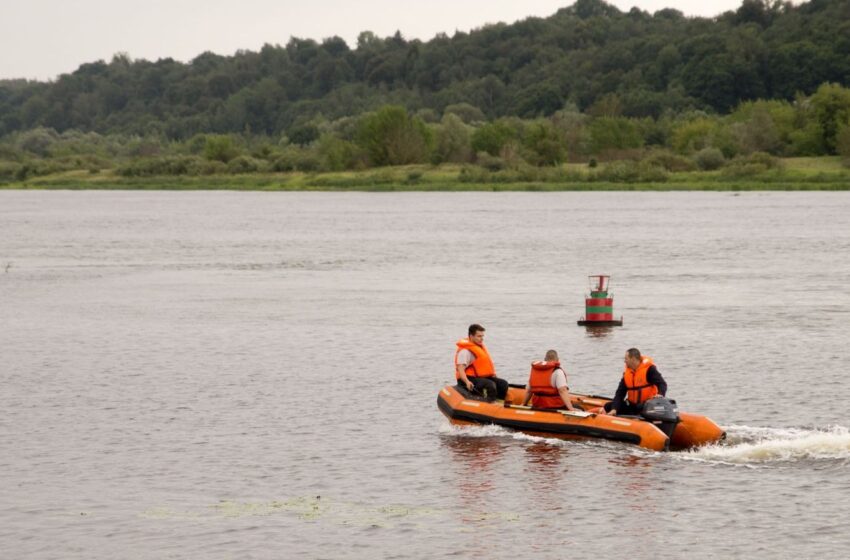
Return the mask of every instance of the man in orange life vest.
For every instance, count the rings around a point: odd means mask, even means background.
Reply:
[[[667,384],[655,366],[651,358],[642,355],[637,348],[629,348],[624,357],[625,369],[613,400],[604,406],[604,412],[614,415],[621,414],[636,415],[640,414],[642,406],[646,401],[658,395],[666,396]]]
[[[534,408],[548,408],[555,409],[566,408],[570,410],[576,410],[571,403],[565,371],[561,368],[558,353],[554,350],[548,350],[543,361],[533,361],[526,389],[526,396],[522,406],[527,406],[530,400]]]
[[[458,385],[464,387],[471,392],[475,392],[491,400],[505,398],[509,385],[507,381],[496,376],[495,368],[487,350],[483,343],[485,329],[481,325],[473,324],[468,327],[468,338],[459,340],[456,344],[457,348],[455,356],[455,372]]]

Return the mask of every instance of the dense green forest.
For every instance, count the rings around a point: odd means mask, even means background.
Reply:
[[[606,100],[616,94],[622,116],[658,118],[663,112],[696,109],[726,112],[742,101],[761,98],[791,100],[796,93],[811,94],[823,82],[850,83],[850,4],[845,0],[813,0],[795,7],[788,3],[746,0],[738,10],[713,19],[687,18],[673,8],[650,14],[634,8],[626,14],[600,0],[580,0],[548,18],[529,18],[511,25],[499,24],[452,36],[440,35],[427,42],[406,40],[399,34],[385,39],[363,31],[354,50],[338,37],[317,41],[293,38],[284,46],[267,45],[258,52],[243,51],[228,57],[205,52],[186,64],[168,58],[152,62],[117,55],[110,61],[88,63],[50,83],[0,81],[0,134],[42,126],[61,132],[67,130],[142,134],[161,132],[171,139],[186,139],[199,132],[278,134],[319,114],[331,120],[364,112],[391,103],[414,111],[427,108],[441,114],[449,104],[470,103],[488,119],[504,116],[534,117],[552,115],[570,101],[581,112],[607,111]]]
[[[70,169],[115,168],[124,175],[241,173],[258,171],[339,170],[414,163],[476,163],[486,168],[553,165],[563,162],[655,157],[667,169],[692,166],[709,169],[757,152],[771,156],[850,155],[850,43],[850,1],[814,0],[795,6],[781,1],[745,0],[739,8],[714,18],[689,18],[674,9],[623,12],[600,0],[580,0],[547,18],[531,18],[423,41],[361,33],[354,49],[336,36],[321,41],[293,38],[284,46],[266,45],[259,52],[241,51],[230,57],[204,53],[186,64],[167,58],[153,62],[117,55],[111,60],[88,63],[54,81],[0,80],[0,178],[22,178]]]

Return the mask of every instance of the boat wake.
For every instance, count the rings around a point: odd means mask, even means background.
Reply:
[[[750,466],[794,462],[804,460],[850,460],[850,430],[842,426],[833,426],[825,428],[787,428],[783,429],[734,425],[727,428],[727,438],[725,442],[675,454],[684,459]]]
[[[552,446],[559,447],[584,446],[610,448],[621,448],[621,443],[600,439],[564,439],[534,435],[502,427],[494,424],[458,426],[446,423],[439,426],[438,433],[442,436],[454,436],[468,438],[505,438],[517,441],[537,443],[543,442]],[[655,453],[652,451],[629,445],[627,448],[630,453],[639,455]]]
[[[439,434],[447,436],[459,436],[471,438],[505,437],[517,440],[526,441],[549,441],[550,438],[540,437],[509,429],[493,424],[480,425],[458,426],[447,423],[440,423],[438,430]]]
[[[804,461],[850,461],[850,429],[842,426],[832,426],[824,428],[775,428],[734,425],[726,428],[728,436],[724,442],[683,451],[672,452],[668,456],[683,460],[754,467],[772,465],[779,465]],[[519,441],[544,442],[557,446],[590,445],[594,447],[619,447],[616,443],[594,440],[586,442],[562,440],[531,435],[492,425],[458,427],[442,423],[438,432],[445,436],[460,436],[470,438],[508,438]],[[645,451],[628,446],[629,453]]]

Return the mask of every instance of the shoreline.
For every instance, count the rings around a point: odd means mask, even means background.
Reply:
[[[577,191],[850,191],[850,169],[843,167],[839,157],[783,158],[781,168],[736,175],[721,171],[666,172],[660,178],[611,180],[582,164],[567,164],[552,168],[530,168],[519,170],[488,171],[479,167],[474,168],[475,177],[469,178],[469,166],[449,165],[438,166],[420,165],[378,168],[359,171],[308,173],[301,172],[124,177],[109,169],[94,173],[82,170],[70,171],[28,178],[23,181],[0,183],[0,190],[188,190],[384,192],[519,191],[536,192]]]

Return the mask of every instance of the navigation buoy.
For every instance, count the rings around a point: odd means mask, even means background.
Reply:
[[[585,316],[577,322],[579,326],[622,326],[623,322],[622,315],[618,321],[613,318],[613,295],[609,294],[609,283],[610,277],[606,275],[594,275],[588,277],[590,285],[590,292],[589,296],[585,298]]]

